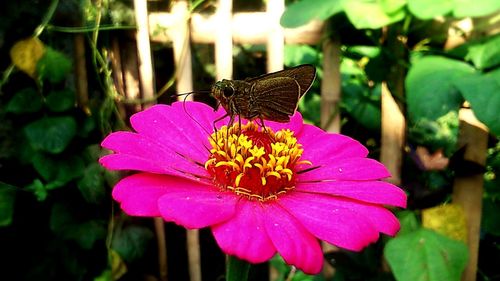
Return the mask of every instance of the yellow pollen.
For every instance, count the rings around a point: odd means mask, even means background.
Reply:
[[[224,126],[211,135],[209,141],[211,146],[209,159],[205,163],[205,167],[213,179],[215,185],[224,190],[229,190],[240,196],[253,200],[265,201],[270,200],[277,200],[279,196],[295,188],[297,165],[311,165],[310,161],[300,159],[303,151],[293,132],[288,129],[278,131],[274,133],[271,128],[261,129],[256,123],[250,122],[244,125],[236,124],[230,127]]]

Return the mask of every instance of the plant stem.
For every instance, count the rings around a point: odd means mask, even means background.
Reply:
[[[226,271],[226,281],[247,281],[248,279],[248,275],[251,264],[247,262],[236,257],[229,255],[227,256]]]

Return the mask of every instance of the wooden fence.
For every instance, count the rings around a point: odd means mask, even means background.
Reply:
[[[117,42],[113,42],[111,53],[115,82],[119,91],[128,99],[141,99],[153,100],[155,96],[154,75],[151,59],[151,43],[172,43],[176,69],[176,89],[178,93],[192,92],[193,88],[193,78],[191,56],[191,44],[215,44],[215,57],[216,79],[231,79],[233,71],[232,57],[233,43],[266,44],[267,54],[267,72],[283,69],[284,51],[284,43],[303,44],[321,44],[323,53],[323,77],[329,77],[321,82],[321,123],[324,129],[330,132],[340,132],[340,115],[336,114],[341,96],[340,55],[340,42],[335,38],[322,38],[324,22],[314,21],[302,27],[293,29],[283,29],[279,23],[280,17],[284,10],[284,0],[267,0],[266,12],[232,13],[232,0],[217,0],[216,13],[209,15],[190,13],[187,1],[174,1],[169,12],[160,12],[148,13],[146,0],[133,0],[137,27],[135,34],[136,50],[134,45],[119,46]],[[405,140],[406,122],[401,105],[395,101],[386,84],[382,85],[382,136],[381,160],[388,168],[392,175],[391,182],[401,185],[401,170]],[[464,275],[464,280],[470,281],[475,280],[481,209],[481,193],[482,179],[477,177],[473,179],[457,180],[453,200],[465,207],[469,224],[469,248],[471,255],[468,268]],[[476,128],[482,128],[470,113],[461,114],[463,126],[461,141],[476,144],[468,148],[472,159],[484,165],[487,133]],[[201,281],[201,268],[198,230],[187,230],[187,245],[190,281]],[[164,223],[159,217],[155,222],[161,280],[167,280],[168,273]],[[326,263],[324,273],[328,277],[334,274],[333,268]],[[400,79],[397,91],[403,92],[403,80]],[[325,251],[330,251],[333,247],[325,245]],[[131,110],[141,110],[138,105]]]

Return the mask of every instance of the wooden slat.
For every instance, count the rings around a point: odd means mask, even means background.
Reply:
[[[329,132],[336,133],[340,133],[340,111],[339,106],[341,95],[341,84],[340,61],[341,49],[340,51],[341,43],[337,40],[328,40],[323,43],[323,52],[324,56],[323,63],[323,79],[321,85],[321,127]]]
[[[232,38],[234,43],[266,44],[270,25],[269,18],[265,12],[253,12],[251,13],[236,13],[232,15],[231,25],[221,27],[231,30]],[[216,42],[216,33],[221,32],[218,23],[217,15],[204,15],[195,13],[191,17],[191,39],[193,43],[210,44]],[[292,29],[284,29],[285,42],[288,44],[316,44],[320,41],[324,22],[320,21],[312,21],[306,25]],[[149,17],[151,37],[151,41],[164,43],[172,41],[172,27],[174,23],[174,16],[169,13],[151,13]]]
[[[147,6],[147,0],[134,0],[134,9],[137,28],[136,33],[136,40],[137,42],[139,71],[141,91],[141,95],[143,99],[148,100],[153,99],[155,91],[154,87],[153,66],[152,68],[151,50],[149,36],[149,26]]]
[[[232,25],[232,0],[217,0],[217,11],[215,17],[216,17],[217,29],[213,33],[215,36],[215,55],[216,77],[217,80],[226,79],[231,79],[233,71],[232,58],[232,50],[233,46],[231,25]]]
[[[475,281],[476,279],[480,233],[480,227],[482,207],[483,187],[483,174],[479,174],[465,177],[458,177],[455,179],[452,197],[453,203],[459,204],[464,209],[466,218],[467,228],[467,244],[469,251],[469,258],[467,266],[462,275],[462,281]],[[458,143],[459,147],[466,147],[464,158],[481,165],[485,165],[487,153],[488,133],[486,126],[476,119],[471,109],[461,109],[459,113],[460,123],[460,130]]]
[[[172,13],[175,17],[173,22],[172,35],[174,54],[174,58],[176,66],[176,87],[177,93],[185,93],[193,91],[193,79],[191,53],[189,38],[189,13],[187,1],[174,1],[172,8]],[[190,281],[201,281],[202,277],[201,272],[201,261],[200,252],[199,231],[197,230],[186,230],[187,251]],[[192,100],[191,95],[186,100]],[[179,100],[184,100],[184,97],[179,97]]]
[[[328,132],[335,133],[340,133],[340,117],[339,104],[341,96],[340,50],[341,45],[338,40],[326,40],[323,44],[323,52],[324,56],[323,61],[323,79],[321,85],[321,127]],[[326,280],[332,279],[336,270],[325,260],[322,274]],[[337,251],[338,248],[325,242],[322,245],[323,252],[327,253],[328,252]]]
[[[391,176],[388,181],[399,186],[401,183],[401,169],[404,143],[405,139],[405,127],[406,129],[405,117],[396,101],[395,101],[388,88],[386,82],[382,82],[382,91],[381,96],[382,104],[381,109],[382,113],[381,122],[382,129],[381,130],[382,137],[381,142],[381,151],[380,160],[387,168],[391,174]]]
[[[267,72],[273,72],[278,71],[283,69],[284,61],[284,31],[280,24],[280,18],[285,9],[285,5],[284,0],[268,0],[267,3],[267,10],[268,20],[270,24],[268,28],[267,39]]]

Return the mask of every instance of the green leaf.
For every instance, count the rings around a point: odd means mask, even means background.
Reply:
[[[498,236],[500,236],[500,221],[498,218],[498,214],[500,214],[500,200],[494,200],[491,198],[483,198],[483,208],[482,217],[481,228],[488,233]]]
[[[478,69],[485,69],[493,67],[500,64],[500,36],[496,36],[483,43],[473,45],[468,48],[468,52],[465,59],[472,62]]]
[[[67,58],[64,54],[49,47],[47,47],[45,52],[42,58],[38,61],[37,66],[37,72],[42,80],[47,80],[53,83],[61,82],[70,71],[72,67],[71,59]]]
[[[124,228],[116,228],[113,236],[112,247],[124,260],[128,263],[135,261],[142,257],[146,251],[147,245],[153,236],[153,233],[147,228],[135,225],[130,225]]]
[[[358,122],[368,129],[373,130],[379,130],[381,125],[380,90],[379,86],[372,91],[358,82],[356,81],[349,81],[342,86],[343,93],[342,98],[342,105],[351,116]]]
[[[32,160],[33,165],[36,171],[49,183],[46,185],[46,189],[54,189],[65,185],[72,180],[79,177],[83,174],[84,165],[83,161],[80,157],[76,156],[72,156],[65,158],[56,158],[52,156],[46,155],[42,153],[37,153]]]
[[[500,1],[496,0],[483,0],[479,1],[475,0],[456,0],[453,12],[454,16],[459,18],[466,17],[478,17],[487,15],[492,14],[500,10]]]
[[[48,195],[48,192],[46,188],[40,179],[35,179],[31,184],[25,187],[26,189],[27,190],[33,192],[38,201],[42,202],[45,201]]]
[[[397,281],[413,281],[417,280],[436,281],[456,281],[460,280],[461,274],[466,265],[468,257],[468,250],[464,243],[448,238],[431,230],[422,228],[414,232],[402,235],[390,240],[385,246],[384,253]]]
[[[77,184],[80,191],[85,200],[90,203],[99,203],[105,198],[106,192],[104,183],[103,168],[97,163],[92,163],[84,169],[83,173],[83,177],[79,180]]]
[[[442,57],[434,56],[428,56],[420,59],[413,64],[408,73],[405,83],[407,94],[407,99],[408,111],[410,118],[414,121],[424,118],[435,120],[451,111],[457,111],[462,102],[462,98],[454,86],[454,82],[459,80],[476,72],[470,65],[462,62]]]
[[[285,45],[285,51],[284,64],[288,66],[294,66],[302,64],[317,64],[321,58],[321,54],[318,50],[307,45]]]
[[[71,116],[63,116],[59,117],[45,117],[29,124],[23,129],[31,145],[34,149],[56,154],[62,152],[67,146],[76,134],[76,122]]]
[[[425,146],[429,148],[433,151],[440,149],[443,149],[446,156],[451,156],[456,150],[456,146],[458,135],[459,124],[458,111],[451,111],[435,120],[431,120],[426,118],[422,118],[413,123],[409,130],[409,137],[413,143]]]
[[[500,116],[499,112],[500,104],[500,69],[483,75],[479,74],[466,77],[456,82],[457,87],[465,99],[470,103],[476,117],[488,127],[493,134],[500,137]]]
[[[280,20],[280,24],[284,27],[289,28],[293,28],[301,26],[306,24],[314,19],[324,20],[337,13],[341,12],[342,8],[343,0],[317,0],[313,1],[307,0],[302,0],[293,3],[287,7]]]
[[[414,212],[412,211],[401,211],[397,216],[400,222],[401,226],[401,228],[399,232],[398,231],[398,236],[400,236],[414,232],[420,228],[420,225],[416,216]]]
[[[24,88],[15,94],[9,101],[6,106],[6,112],[18,113],[31,113],[39,111],[42,107],[42,101],[41,97],[34,88]]]
[[[50,227],[53,232],[66,240],[74,241],[80,245],[80,247],[87,250],[92,248],[95,242],[106,237],[107,230],[105,222],[96,220],[91,220],[80,222],[77,219],[70,208],[60,203],[57,203],[52,207],[50,219]]]
[[[344,2],[344,9],[351,23],[358,29],[377,29],[402,20],[406,16],[406,12],[402,7],[393,12],[394,6],[386,4],[382,4],[382,1],[351,0]],[[387,7],[388,11],[384,10]]]
[[[11,224],[13,219],[14,210],[14,206],[16,193],[16,187],[2,182],[0,182],[0,227],[7,226]]]
[[[229,255],[227,264],[226,269],[226,280],[229,281],[244,281],[248,280],[248,275],[250,268],[251,264],[248,262],[240,259],[234,256]]]
[[[432,0],[412,0],[408,2],[408,8],[412,14],[413,14],[418,18],[425,20],[432,19],[439,16],[443,16],[449,14],[455,6],[455,0],[442,0],[438,1]]]
[[[70,109],[74,107],[75,103],[75,95],[73,91],[66,89],[67,90],[55,91],[51,92],[46,98],[46,102],[47,106],[51,111],[56,112],[62,112]]]

